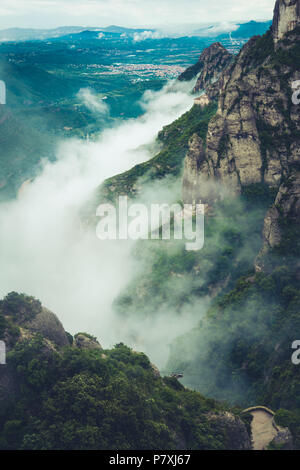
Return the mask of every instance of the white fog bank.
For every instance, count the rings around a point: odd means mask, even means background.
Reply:
[[[82,230],[79,219],[79,211],[95,189],[107,178],[127,170],[153,156],[153,145],[158,131],[192,107],[193,99],[189,92],[191,84],[169,84],[158,92],[147,91],[142,99],[145,114],[139,119],[124,121],[115,128],[103,131],[93,143],[73,139],[62,142],[57,151],[57,161],[53,163],[45,162],[42,174],[24,187],[16,200],[0,205],[0,292],[1,298],[11,291],[23,292],[36,297],[46,306],[58,315],[66,330],[72,332],[85,331],[97,336],[106,348],[118,341],[124,341],[119,324],[116,332],[111,306],[114,299],[129,282],[135,271],[130,255],[131,243],[113,241],[109,243],[98,240],[95,231],[87,233]],[[88,93],[88,104],[92,106],[93,95]]]

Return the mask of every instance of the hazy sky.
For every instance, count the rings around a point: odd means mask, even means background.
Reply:
[[[225,21],[240,21],[254,19],[271,19],[275,0],[136,0],[0,0],[0,28],[19,27],[49,28],[66,25],[95,26],[107,26],[112,24],[131,26],[163,25],[189,23],[201,23]]]

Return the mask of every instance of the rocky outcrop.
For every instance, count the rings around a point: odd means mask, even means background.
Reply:
[[[59,320],[56,315],[46,308],[44,306],[41,311],[33,320],[29,322],[24,325],[26,329],[33,333],[40,333],[46,338],[51,341],[56,345],[60,347],[68,346],[69,342],[65,331],[62,324]]]
[[[299,108],[292,103],[292,83],[300,78],[300,74],[293,59],[293,52],[299,43],[299,33],[296,29],[289,37],[289,45],[279,43],[283,51],[274,52],[274,44],[271,32],[267,33],[263,38],[257,37],[249,41],[241,51],[235,63],[226,70],[222,77],[222,87],[218,101],[218,111],[209,124],[207,136],[206,155],[200,150],[199,158],[203,163],[199,169],[200,173],[234,189],[238,194],[244,187],[254,184],[265,184],[271,188],[279,188],[281,182],[291,174],[291,169],[299,162],[300,134],[300,117]],[[193,141],[186,159],[194,152]],[[189,177],[183,176],[187,182]],[[185,197],[188,191],[184,191]]]
[[[289,32],[294,30],[298,26],[300,26],[300,0],[277,0],[275,6],[273,23],[272,27],[272,31],[275,43],[283,39],[285,35]]]
[[[288,240],[288,235],[286,234],[286,230],[292,230],[296,233],[299,233],[300,229],[300,172],[295,172],[287,181],[280,186],[274,205],[269,210],[266,215],[264,222],[263,235],[263,246],[256,260],[255,266],[257,272],[259,272],[266,269],[266,255],[277,247],[282,243],[286,243]],[[296,258],[294,262],[298,262]]]
[[[218,196],[218,188],[222,185],[229,188],[238,194],[250,186],[264,186],[278,192],[274,205],[270,208],[265,217],[263,232],[263,246],[255,262],[256,271],[271,271],[280,259],[279,252],[295,266],[295,276],[300,277],[300,269],[297,263],[299,248],[296,235],[299,230],[300,210],[299,196],[300,190],[299,166],[300,162],[300,118],[299,107],[292,99],[294,83],[300,79],[300,71],[297,62],[299,54],[300,29],[296,27],[299,21],[300,2],[278,0],[276,4],[272,29],[262,37],[254,37],[244,46],[235,62],[223,72],[217,110],[208,127],[205,150],[197,135],[190,140],[184,168],[182,197],[184,203],[199,202],[210,205]],[[205,180],[215,187],[215,199],[211,191],[207,193],[206,185],[200,184]]]
[[[208,416],[208,420],[214,422],[214,426],[220,431],[226,433],[226,450],[251,450],[251,439],[248,433],[247,428],[243,421],[238,417],[229,412],[224,412],[216,414],[211,412]]]
[[[214,43],[208,48],[204,50],[200,57],[199,61],[202,65],[200,74],[195,85],[194,90],[196,92],[202,90],[206,90],[212,85],[216,83],[220,79],[221,75],[226,68],[233,62],[234,56],[230,53],[224,48],[221,43]]]
[[[177,78],[182,81],[186,80],[190,80],[198,75],[199,75],[193,92],[197,92],[205,90],[209,93],[209,98],[215,97],[219,89],[216,85],[225,69],[233,62],[234,56],[223,47],[221,43],[214,43],[203,51],[197,63],[189,68]]]
[[[96,350],[94,349],[102,350],[102,346],[100,344],[97,340],[97,339],[85,333],[79,333],[74,336],[74,346],[80,349],[89,350]]]
[[[192,204],[196,201],[197,202],[201,199],[202,189],[200,183],[201,170],[206,166],[206,172],[209,173],[209,168],[206,163],[206,155],[204,145],[202,139],[195,133],[191,138],[189,142],[189,150],[186,156],[184,166],[184,173],[182,190],[183,194],[183,199],[186,204]]]

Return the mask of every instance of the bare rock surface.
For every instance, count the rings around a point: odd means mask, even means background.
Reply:
[[[251,450],[251,440],[247,430],[246,426],[240,418],[236,416],[229,412],[224,412],[216,414],[212,413],[208,415],[208,419],[214,422],[216,427],[221,430],[226,430],[227,439],[228,441],[226,449],[229,450]]]
[[[300,0],[277,0],[276,3],[274,13],[274,18],[272,28],[274,38],[275,42],[277,42],[284,37],[285,34],[293,30],[300,25]]]
[[[80,349],[91,350],[97,349],[102,351],[102,347],[95,337],[94,338],[89,335],[85,333],[79,333],[75,335],[74,340],[74,346]]]
[[[69,342],[66,334],[62,324],[56,315],[49,310],[47,308],[43,307],[40,313],[30,322],[24,325],[28,330],[34,333],[39,333],[60,347],[68,346]]]

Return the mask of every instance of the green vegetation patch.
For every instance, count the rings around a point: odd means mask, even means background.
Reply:
[[[158,135],[158,141],[162,146],[162,150],[153,158],[149,161],[136,166],[130,170],[107,180],[105,182],[98,191],[95,198],[98,202],[104,199],[113,201],[120,195],[134,196],[137,192],[135,186],[139,179],[143,177],[144,182],[162,178],[168,175],[178,176],[181,172],[184,158],[188,148],[188,142],[191,136],[196,132],[205,142],[209,121],[216,111],[216,104],[213,103],[203,109],[199,106],[193,106],[192,109],[171,124],[165,127]]]

